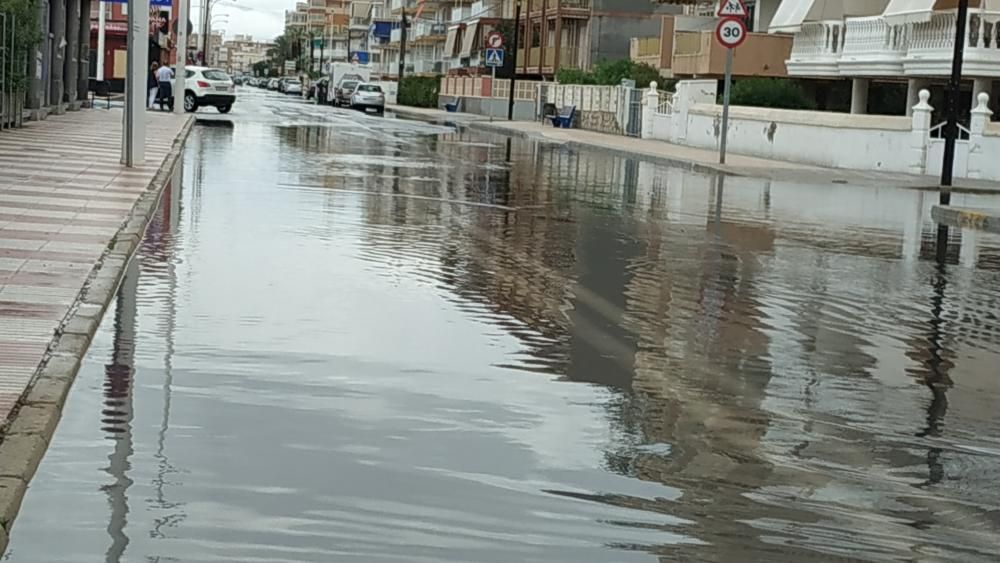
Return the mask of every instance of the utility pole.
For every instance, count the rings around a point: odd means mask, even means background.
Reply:
[[[404,76],[405,68],[406,45],[407,37],[407,31],[408,23],[405,4],[402,11],[401,29],[400,36],[401,36],[400,47],[400,51],[398,73],[398,79],[401,84]]]
[[[148,61],[149,0],[131,0],[128,13],[129,37],[128,35],[126,90],[122,155],[121,162],[128,167],[136,167],[144,164],[145,154],[146,106],[148,97],[147,84],[147,76],[150,71]]]
[[[520,23],[522,5],[521,0],[517,0],[515,11],[515,21],[513,45],[511,46],[513,69],[510,81],[508,112],[508,120],[512,122],[513,118],[515,105],[515,91],[517,67],[518,60],[517,55],[519,47],[521,21]]]
[[[99,18],[98,25],[97,48],[96,80],[103,81],[105,74],[104,68],[105,62],[106,10],[107,4],[104,0],[99,1]]]
[[[188,27],[190,7],[190,0],[180,0],[180,5],[178,10],[177,31],[177,47],[174,88],[173,94],[174,100],[174,112],[182,115],[185,111],[184,102],[186,89],[185,85],[186,73],[186,65],[188,41]]]
[[[950,188],[953,184],[953,169],[958,131],[958,100],[959,100],[968,14],[969,0],[960,0],[958,10],[951,75],[948,85],[946,104],[945,142],[941,184],[943,188]],[[951,196],[950,189],[941,189],[941,205],[949,205]]]
[[[941,187],[939,203],[943,206],[948,206],[951,202],[951,188],[953,184],[953,172],[958,132],[958,109],[968,14],[969,0],[959,0],[951,75],[947,89],[946,108],[945,142],[942,168]],[[949,229],[947,225],[939,224],[937,235],[937,258],[943,265],[947,252],[947,244],[949,236]]]
[[[206,66],[210,66],[210,55],[211,47],[210,28],[211,24],[210,20],[211,14],[211,4],[213,0],[202,0],[203,6],[203,20],[202,25],[203,29],[202,38],[203,47],[202,48],[203,59],[202,64]]]

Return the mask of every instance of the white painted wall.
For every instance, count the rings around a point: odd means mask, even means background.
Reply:
[[[733,107],[730,114],[729,149],[732,153],[838,168],[850,168],[899,172],[911,172],[919,155],[911,149],[911,119],[906,117],[876,116],[865,116],[820,112],[809,112],[760,108]],[[719,144],[722,108],[716,105],[697,104],[690,108],[685,145],[716,150]]]

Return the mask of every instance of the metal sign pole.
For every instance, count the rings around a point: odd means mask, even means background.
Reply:
[[[729,121],[730,99],[734,54],[732,48],[727,48],[724,83],[723,110],[720,149],[720,164],[726,164]]]
[[[495,92],[496,84],[497,67],[492,65],[491,97],[489,113],[490,118],[490,122],[494,122],[494,101],[496,98]]]

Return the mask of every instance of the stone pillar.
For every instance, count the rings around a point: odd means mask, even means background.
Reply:
[[[658,83],[654,81],[650,83],[648,90],[644,94],[642,104],[642,138],[649,139],[654,137],[653,132],[655,122],[654,117],[659,108],[659,100]]]
[[[929,134],[931,126],[931,116],[934,108],[929,104],[930,92],[925,89],[918,93],[919,103],[912,108],[911,143],[911,156],[908,160],[909,173],[922,175],[927,173],[927,155],[929,144]]]
[[[869,79],[859,78],[855,78],[852,82],[851,114],[867,114],[869,87]]]
[[[78,58],[77,100],[85,103],[88,98],[90,66],[90,26],[91,0],[80,0],[80,12],[78,38],[79,39]]]
[[[37,46],[30,54],[28,64],[29,81],[26,107],[32,111],[31,119],[44,119],[48,85],[47,81],[50,58],[47,50],[49,29],[49,9],[48,0],[37,0],[37,15],[40,29],[42,33]]]
[[[50,22],[51,38],[49,100],[49,104],[56,115],[66,112],[63,103],[65,89],[64,78],[64,64],[66,49],[66,0],[50,0]]]
[[[995,155],[985,155],[983,148],[983,139],[985,131],[993,113],[989,108],[990,96],[984,92],[980,92],[977,97],[977,104],[971,112],[970,121],[969,157],[967,174],[969,178],[983,178],[982,170],[985,158],[995,158]]]
[[[64,94],[68,109],[73,110],[79,110],[79,105],[77,98],[78,78],[79,74],[80,22],[81,17],[80,10],[80,0],[65,0],[67,4],[66,39],[67,43],[65,51],[64,64]]]
[[[913,107],[919,103],[919,92],[927,87],[928,82],[926,79],[918,78],[912,78],[908,80],[906,107],[906,116],[911,118],[913,111]]]

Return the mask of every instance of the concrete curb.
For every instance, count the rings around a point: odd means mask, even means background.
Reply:
[[[31,382],[19,401],[0,437],[0,553],[5,552],[11,529],[29,483],[46,451],[61,416],[61,412],[82,360],[110,302],[114,298],[127,264],[138,245],[180,158],[184,143],[194,125],[193,115],[189,117],[146,191],[142,193],[119,230],[93,268],[74,304],[56,332]]]
[[[734,176],[743,176],[748,174],[723,165],[701,163],[690,160],[668,157],[642,151],[634,151],[617,148],[601,144],[572,140],[565,141],[553,139],[537,133],[530,133],[487,122],[477,121],[470,121],[465,126],[473,129],[519,137],[551,144],[557,144],[575,148],[597,149],[621,158],[639,158],[653,163],[699,173],[708,174],[726,174]]]
[[[935,205],[932,209],[932,219],[937,223],[957,228],[979,230],[992,233],[1000,234],[1000,209],[974,209]]]

